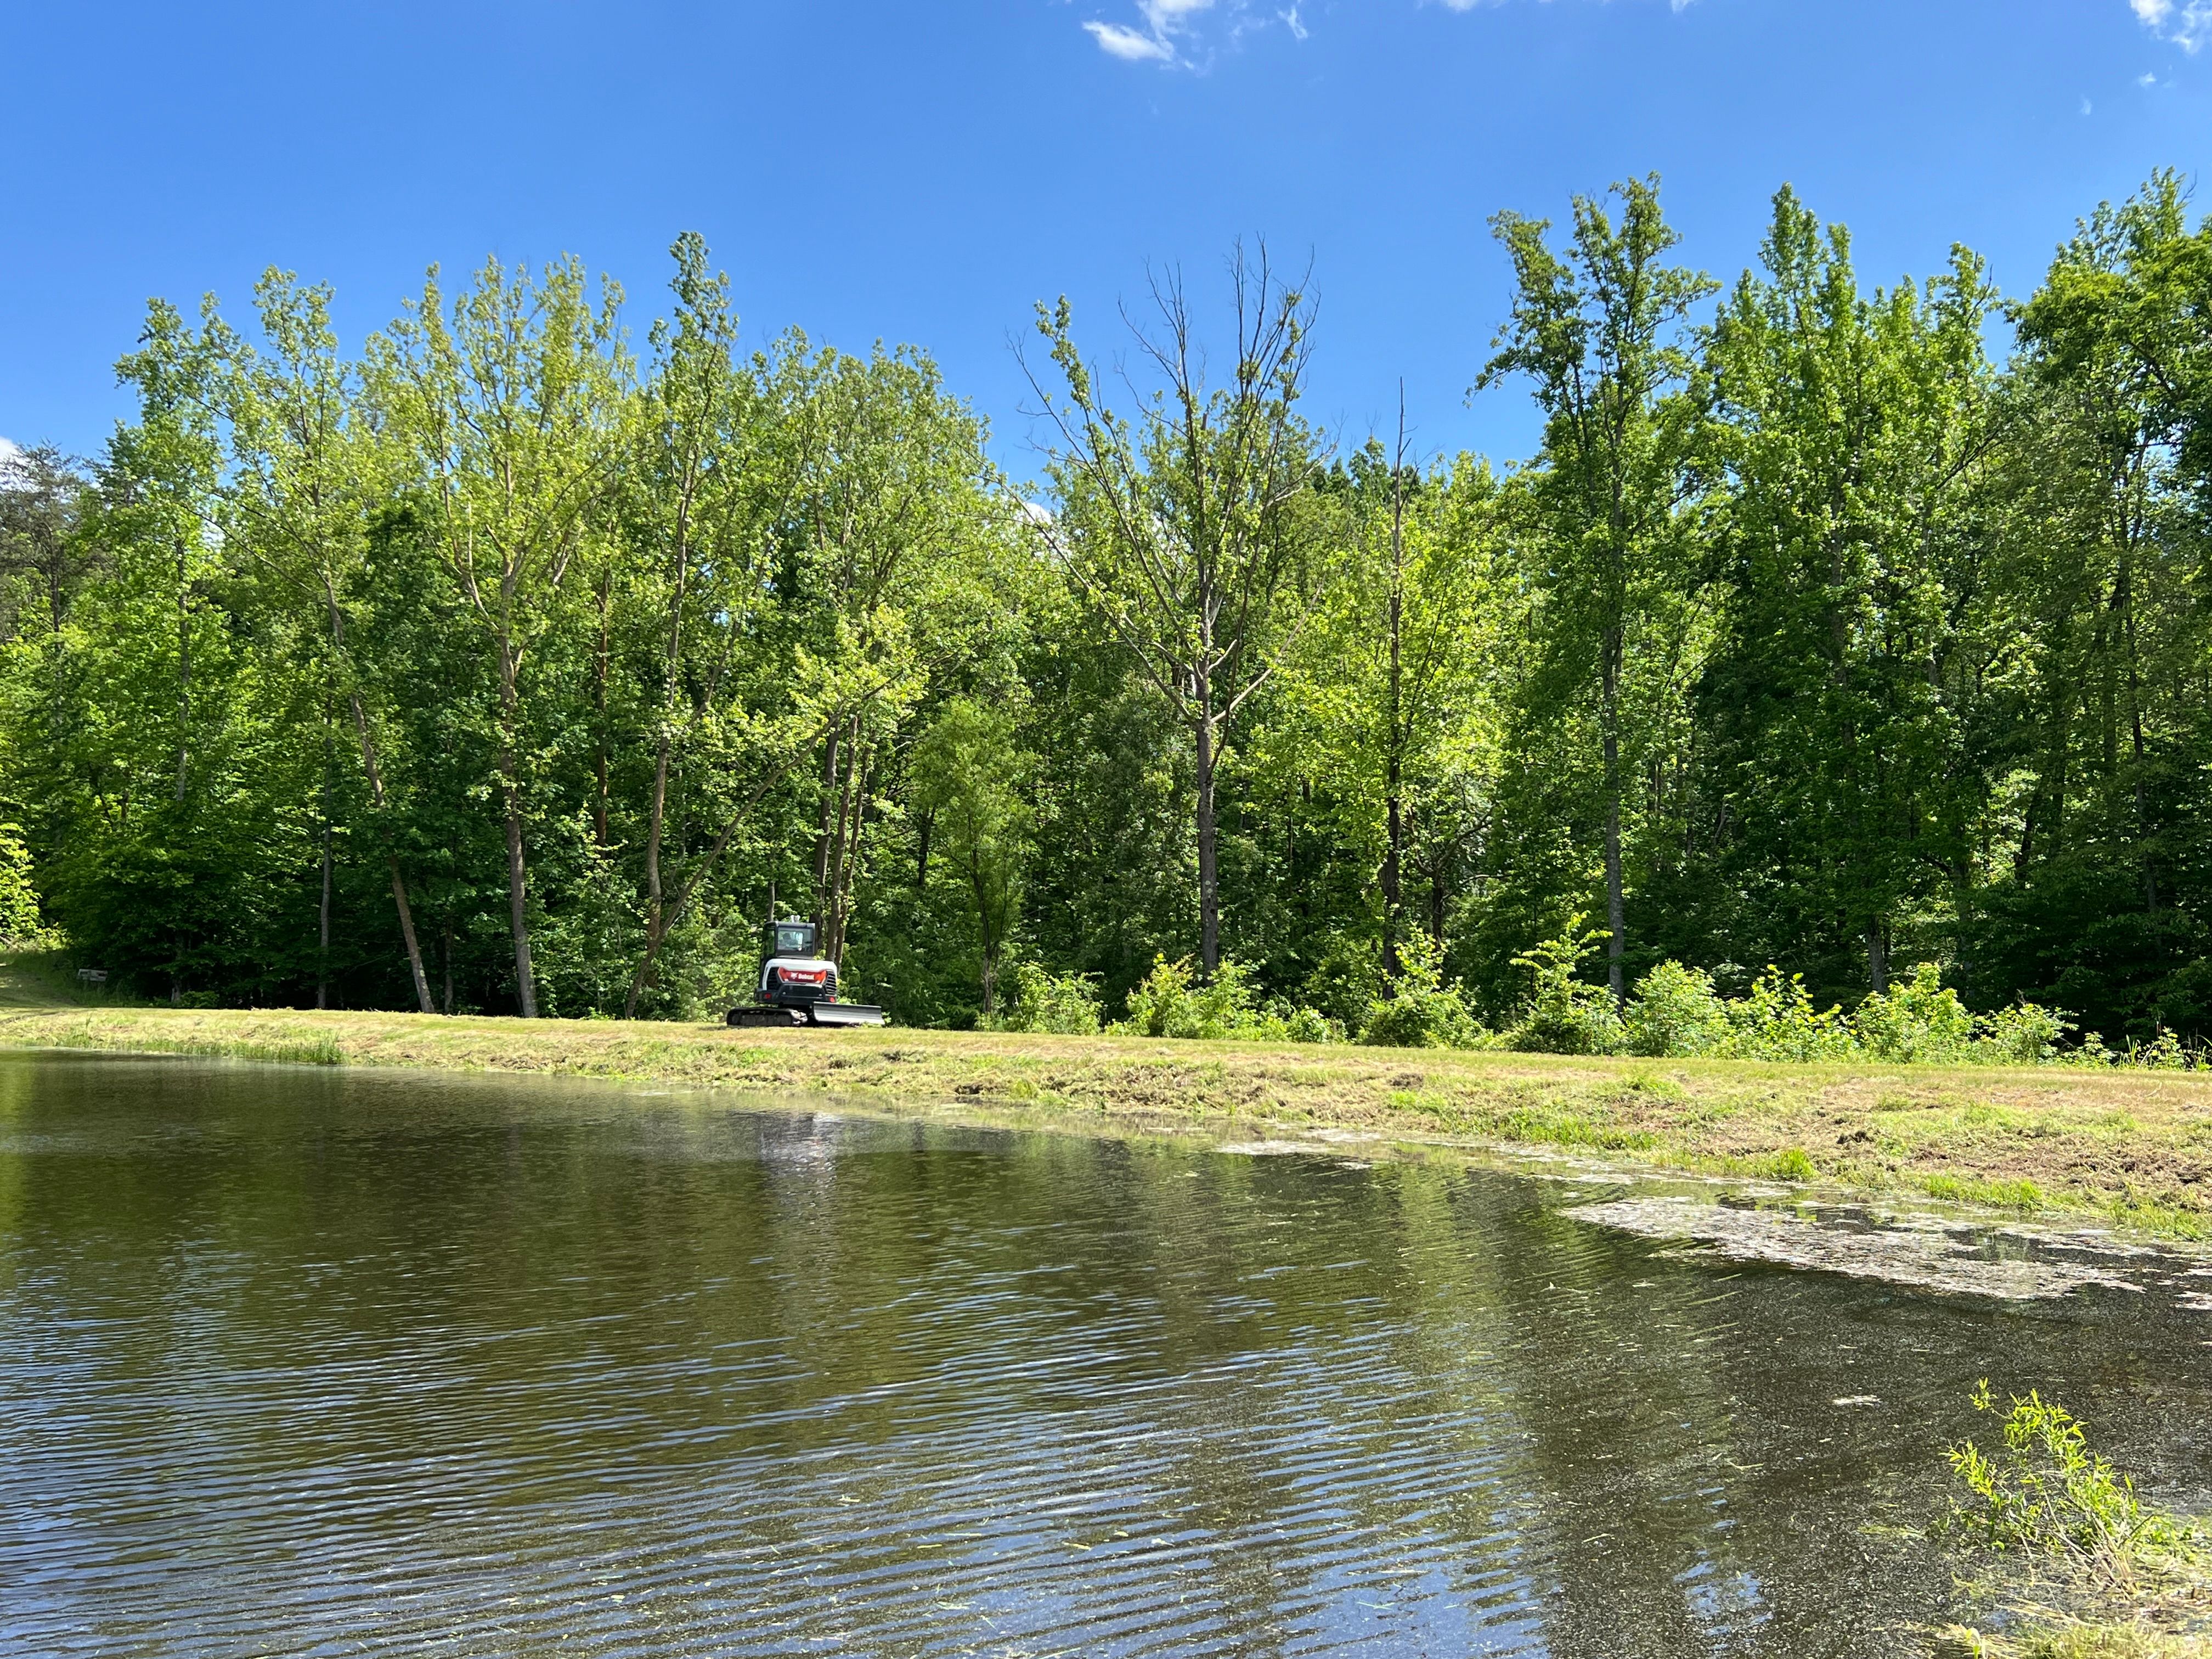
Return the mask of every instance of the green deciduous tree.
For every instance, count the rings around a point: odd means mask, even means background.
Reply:
[[[600,535],[622,430],[623,403],[629,368],[617,325],[620,291],[606,283],[595,301],[580,263],[571,258],[550,264],[538,280],[489,260],[449,307],[434,269],[405,316],[370,344],[368,391],[384,428],[411,471],[445,574],[476,624],[496,683],[496,785],[502,805],[517,1002],[525,1018],[538,1015],[538,989],[531,954],[527,844],[527,673],[534,650],[556,625],[568,580],[589,541]]]
[[[1030,811],[1024,793],[1031,762],[1015,744],[1012,724],[1002,712],[975,699],[955,696],[916,741],[911,763],[914,806],[928,814],[940,859],[970,895],[978,945],[981,1014],[988,1020],[998,1012],[1000,974],[1018,920]]]
[[[1725,481],[1717,524],[1727,614],[1703,690],[1717,771],[1734,809],[1733,854],[1790,913],[1780,931],[1803,941],[1863,940],[1868,987],[1882,991],[1893,927],[1947,896],[1965,872],[1966,838],[1981,803],[1966,743],[1968,702],[1985,663],[1969,600],[1982,544],[1975,487],[1991,440],[1992,374],[1981,342],[1994,299],[1978,259],[1960,250],[1942,277],[1867,295],[1858,288],[1843,230],[1826,230],[1786,188],[1777,198],[1759,274],[1747,273],[1723,304],[1711,337],[1712,450]]]
[[[1603,198],[1576,198],[1571,235],[1562,252],[1547,244],[1548,222],[1505,212],[1492,222],[1513,264],[1516,286],[1510,317],[1477,383],[1478,390],[1516,374],[1528,377],[1545,418],[1543,449],[1525,481],[1530,526],[1540,541],[1544,646],[1570,678],[1594,690],[1601,773],[1607,976],[1616,1003],[1625,996],[1626,918],[1622,818],[1628,772],[1624,717],[1638,651],[1664,656],[1680,628],[1676,616],[1692,556],[1684,508],[1692,492],[1700,422],[1686,325],[1692,307],[1717,286],[1704,275],[1662,262],[1679,238],[1663,221],[1655,177],[1615,185],[1619,223]]]

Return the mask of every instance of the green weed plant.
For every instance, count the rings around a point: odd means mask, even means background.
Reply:
[[[1526,1051],[1578,1054],[1632,1054],[1652,1058],[1729,1058],[1796,1062],[1876,1061],[1893,1064],[2125,1066],[2172,1070],[2197,1068],[2206,1060],[2163,1028],[2153,1041],[2114,1051],[2093,1032],[2071,1049],[2059,1046],[2076,1024],[2066,1013],[2026,1001],[1990,1013],[1975,1013],[1943,982],[1941,964],[1923,962],[1847,1013],[1839,1005],[1819,1007],[1800,976],[1769,965],[1741,999],[1725,996],[1707,972],[1669,960],[1656,966],[1639,981],[1617,1015],[1606,988],[1581,978],[1582,964],[1602,934],[1583,931],[1577,915],[1560,935],[1513,959],[1531,974],[1531,990],[1503,1040],[1504,1046]]]
[[[1033,960],[1024,958],[1013,963],[1006,977],[1010,994],[1006,1012],[987,1019],[984,1028],[1007,1031],[1095,1036],[1101,1029],[1101,994],[1096,975],[1075,973],[1057,975]]]
[[[2037,1390],[2000,1405],[1984,1378],[1971,1396],[1973,1408],[2001,1418],[2000,1443],[1989,1453],[1971,1439],[1950,1446],[1945,1455],[1959,1486],[1941,1529],[1973,1547],[2011,1557],[2036,1581],[2055,1577],[2076,1606],[2073,1615],[2040,1606],[2016,1611],[2016,1626],[2002,1638],[1956,1625],[1944,1630],[1938,1651],[1996,1659],[2202,1659],[2212,1648],[2203,1626],[2203,1601],[2212,1584],[2212,1563],[2200,1523],[2142,1503],[2130,1479],[2090,1447],[2084,1425],[2057,1401],[2044,1401]]]
[[[2001,1443],[1990,1454],[1969,1439],[1948,1448],[1946,1457],[1966,1497],[1953,1498],[1949,1526],[1971,1541],[1999,1553],[2017,1552],[2055,1559],[2117,1588],[2132,1587],[2153,1552],[2170,1553],[2190,1540],[2184,1523],[2141,1503],[2130,1479],[2088,1446],[2085,1426],[2058,1403],[2044,1401],[2034,1389],[2000,1407],[1985,1378],[1978,1382],[1971,1401],[1976,1411],[2001,1414]]]

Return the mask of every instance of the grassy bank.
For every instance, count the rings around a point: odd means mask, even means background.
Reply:
[[[558,1022],[352,1012],[211,1011],[104,1003],[17,969],[0,987],[0,1046],[150,1051],[320,1063],[589,1076],[789,1092],[823,1091],[906,1107],[1094,1130],[1117,1122],[1279,1139],[1334,1129],[1380,1139],[1560,1152],[1638,1165],[1918,1194],[2050,1215],[2091,1216],[2173,1237],[2212,1238],[2212,1078],[2198,1073],[1582,1059],[1544,1055],[891,1030],[755,1031],[661,1023]]]

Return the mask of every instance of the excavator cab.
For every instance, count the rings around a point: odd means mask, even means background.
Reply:
[[[818,928],[811,922],[788,919],[771,924],[769,956],[771,959],[780,957],[813,958],[818,947]]]

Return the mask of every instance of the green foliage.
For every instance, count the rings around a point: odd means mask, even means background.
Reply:
[[[1976,1045],[1980,1056],[1998,1063],[2028,1065],[2045,1063],[2058,1057],[2057,1043],[2075,1024],[2063,1014],[2027,1001],[1978,1018]]]
[[[1785,978],[1771,965],[1753,982],[1748,996],[1731,1008],[1732,1030],[1725,1052],[1734,1056],[1762,1060],[1805,1061],[1849,1058],[1855,1046],[1854,1034],[1839,1007],[1817,1008],[1799,974]]]
[[[1127,994],[1126,1023],[1113,1029],[1143,1036],[1179,1038],[1219,1038],[1256,1018],[1245,969],[1232,962],[1224,962],[1210,984],[1200,985],[1190,957],[1170,960],[1157,957],[1152,972]]]
[[[1977,1385],[1972,1402],[1975,1409],[2000,1417],[2002,1443],[1990,1455],[1970,1440],[1952,1446],[1946,1456],[1966,1497],[1953,1502],[1949,1524],[1970,1541],[1998,1552],[2016,1551],[2050,1555],[2118,1583],[2130,1583],[2149,1553],[2185,1542],[2188,1531],[2181,1522],[2140,1503],[2130,1480],[2089,1448],[2084,1425],[2057,1402],[2045,1402],[2034,1389],[2000,1407],[1984,1379]]]
[[[2001,1419],[2001,1443],[1987,1453],[1971,1439],[1952,1445],[1945,1454],[1958,1486],[1942,1527],[1965,1546],[2011,1557],[2037,1591],[2000,1638],[1957,1626],[1942,1632],[1953,1650],[1996,1659],[2191,1659],[2203,1646],[2193,1630],[2212,1577],[2212,1543],[2202,1522],[2143,1504],[2130,1479],[2090,1447],[2084,1425],[2056,1401],[2044,1401],[2036,1390],[1999,1405],[1984,1378],[1971,1396],[1974,1408]],[[2045,1584],[2055,1577],[2077,1616],[2057,1614]]]
[[[981,1014],[987,1021],[996,1012],[1000,967],[1018,915],[1030,810],[1024,793],[1032,761],[1014,746],[1012,724],[999,710],[964,696],[950,700],[915,744],[910,762],[913,810],[929,814],[955,881],[965,887],[973,906],[979,945]]]
[[[1583,931],[1583,915],[1571,917],[1563,933],[1512,958],[1515,965],[1530,972],[1533,988],[1505,1039],[1507,1047],[1526,1051],[1574,1054],[1609,1053],[1618,1043],[1621,1030],[1608,990],[1578,979],[1577,968],[1603,935],[1596,930]]]
[[[0,468],[0,938],[44,926],[127,993],[179,1000],[706,1018],[744,991],[769,899],[816,917],[851,989],[915,1024],[1085,1024],[1083,985],[1147,1029],[1447,1043],[1690,1058],[2191,1067],[2212,1030],[2212,611],[2202,600],[2212,521],[2212,234],[2165,173],[2084,220],[2032,296],[2005,310],[1966,251],[1929,280],[1863,287],[1845,233],[1781,191],[1754,268],[1723,289],[1679,265],[1652,179],[1572,203],[1571,222],[1496,219],[1516,282],[1482,384],[1527,386],[1544,421],[1537,453],[1508,467],[1367,440],[1337,449],[1300,412],[1313,310],[1255,253],[1234,264],[1216,353],[1182,290],[1165,283],[1119,410],[1060,306],[1041,315],[1051,457],[1032,500],[989,462],[984,422],[910,347],[846,354],[793,332],[741,349],[734,296],[696,235],[678,238],[654,321],[571,259],[430,285],[356,354],[340,349],[328,289],[268,272],[246,325],[156,302],[120,371],[137,407],[89,469],[43,450]],[[1610,995],[1599,977],[1577,912],[1604,915]]]
[[[1776,1156],[1768,1171],[1774,1178],[1796,1182],[1809,1182],[1818,1178],[1818,1171],[1808,1153],[1800,1147],[1790,1147]]]
[[[1869,994],[1854,1012],[1851,1024],[1859,1048],[1873,1058],[1891,1061],[1940,1063],[1954,1062],[1966,1055],[1977,1022],[1953,990],[1942,986],[1940,965],[1924,963],[1886,991]]]
[[[1625,1016],[1623,1035],[1627,1053],[1655,1057],[1707,1055],[1727,1052],[1733,1034],[1732,1006],[1718,994],[1709,974],[1670,960],[1658,964],[1638,982]]]
[[[2142,1044],[2130,1043],[2124,1063],[2142,1068],[2155,1070],[2180,1070],[2191,1068],[2194,1058],[2185,1048],[2175,1033],[2160,1025],[2149,1042]]]
[[[1416,932],[1400,945],[1402,972],[1387,995],[1370,1003],[1359,1038],[1365,1044],[1411,1048],[1480,1048],[1494,1045],[1495,1039],[1472,1014],[1458,981],[1443,983],[1443,962],[1442,948],[1425,933]]]
[[[1018,959],[1009,970],[1010,994],[1004,1013],[986,1017],[985,1024],[994,1030],[1094,1036],[1100,1030],[1100,994],[1095,976],[1080,974],[1055,975],[1032,960]]]
[[[39,900],[33,884],[31,856],[18,825],[0,823],[0,944],[14,949],[39,943],[42,932]]]
[[[1261,1006],[1250,969],[1226,958],[1209,981],[1199,982],[1191,959],[1157,958],[1152,973],[1127,994],[1128,1020],[1109,1028],[1117,1034],[1158,1037],[1322,1042],[1341,1039],[1341,1031],[1312,1009],[1295,1009],[1279,1001]]]

